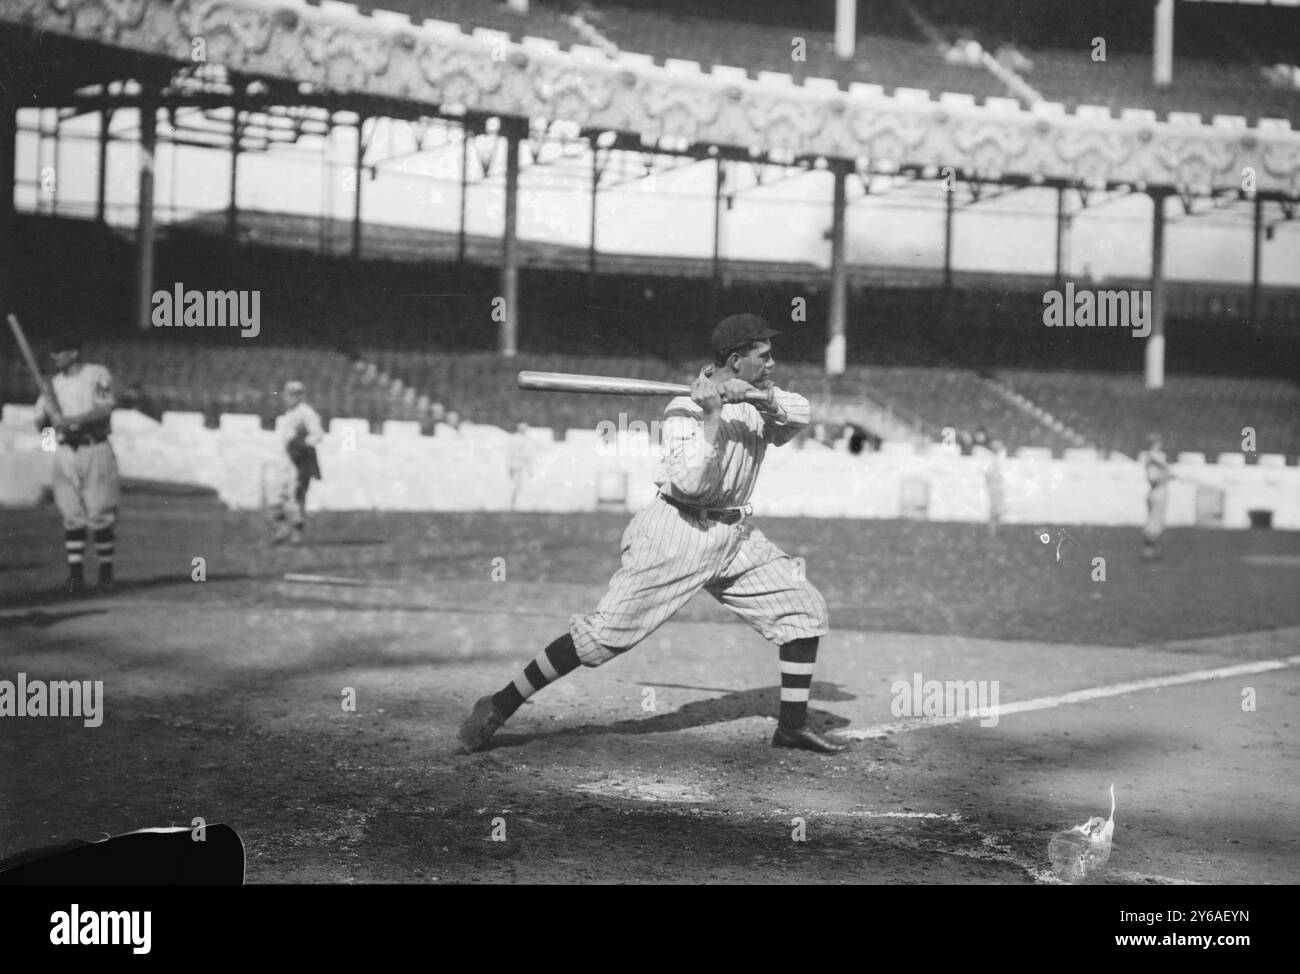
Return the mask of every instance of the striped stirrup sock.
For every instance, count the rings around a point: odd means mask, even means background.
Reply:
[[[779,722],[780,727],[792,729],[803,727],[806,721],[809,696],[819,641],[816,636],[792,641],[781,646],[779,651],[781,678]]]
[[[493,703],[498,712],[508,718],[530,697],[554,681],[578,668],[580,662],[571,636],[567,633],[552,642],[549,646],[524,668],[514,680],[493,696]]]
[[[105,565],[111,566],[115,553],[115,532],[112,526],[96,529],[93,536],[97,559],[101,568]]]
[[[84,528],[65,530],[65,552],[67,561],[70,568],[79,573],[83,564],[86,546],[87,532]]]

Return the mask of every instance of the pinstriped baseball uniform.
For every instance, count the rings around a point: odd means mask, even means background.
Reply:
[[[805,397],[776,389],[773,396],[784,412],[784,420],[766,416],[750,403],[723,403],[718,430],[712,449],[707,448],[699,430],[704,411],[690,397],[678,397],[668,404],[662,429],[662,458],[654,479],[662,494],[633,518],[622,537],[622,563],[594,612],[571,618],[570,632],[582,664],[596,667],[644,640],[703,588],[767,639],[778,644],[828,633],[827,605],[819,592],[796,570],[793,561],[744,518],[729,524],[671,505],[663,493],[698,508],[742,508],[748,505],[767,446],[782,446],[808,424],[811,409]]]
[[[115,456],[108,440],[111,422],[108,417],[96,422],[81,424],[78,430],[61,433],[54,461],[53,494],[64,521],[65,530],[73,531],[90,527],[93,531],[109,527],[115,522],[119,500],[118,474]],[[114,403],[111,373],[99,364],[81,363],[74,376],[60,372],[52,377],[51,383],[62,413],[71,416],[87,412],[93,408]],[[47,400],[42,393],[36,402],[37,426],[44,427],[51,422]]]
[[[457,734],[467,752],[480,751],[532,695],[582,666],[597,667],[645,639],[701,590],[707,591],[779,648],[780,708],[771,745],[833,755],[850,745],[807,726],[812,681],[820,637],[828,632],[827,603],[787,556],[747,522],[750,499],[767,447],[784,445],[809,423],[809,402],[769,385],[775,364],[769,340],[779,334],[758,315],[746,313],[726,317],[711,332],[713,364],[702,369],[689,397],[670,401],[662,427],[661,460],[654,478],[659,490],[656,500],[632,518],[621,539],[622,564],[593,613],[572,616],[568,631],[551,642],[503,688],[478,700]],[[768,390],[761,406],[734,401],[754,387]]]

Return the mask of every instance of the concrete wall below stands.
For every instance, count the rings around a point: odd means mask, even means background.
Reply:
[[[637,510],[653,499],[657,448],[644,436],[627,436],[604,444],[593,430],[570,430],[563,441],[552,441],[549,430],[529,430],[520,437],[495,427],[469,425],[431,437],[418,436],[405,424],[389,424],[382,435],[369,434],[367,424],[336,419],[318,450],[323,477],[309,492],[309,510],[510,510],[544,511]],[[985,521],[989,509],[985,476],[991,456],[963,456],[943,447],[892,443],[879,453],[853,454],[813,444],[769,450],[753,501],[756,515],[867,518],[922,516],[943,521]],[[218,429],[206,429],[189,414],[165,414],[160,424],[131,410],[115,412],[113,441],[122,477],[210,486],[232,509],[257,510],[285,455],[274,434],[241,416],[223,417]],[[1146,516],[1146,485],[1141,465],[1127,459],[1101,460],[1086,451],[1071,451],[1065,459],[1030,450],[1004,461],[1006,523],[1139,525]],[[1185,477],[1172,484],[1168,524],[1178,526],[1197,524],[1198,490],[1223,490],[1223,527],[1248,528],[1252,509],[1269,510],[1275,528],[1300,529],[1300,469],[1271,457],[1268,464],[1246,465],[1241,455],[1226,455],[1209,465],[1198,455],[1184,455],[1174,469]],[[0,421],[0,505],[19,506],[37,504],[51,483],[53,460],[33,426],[30,406],[5,406]],[[924,511],[905,511],[904,496],[921,498]],[[521,471],[517,498],[512,470]]]

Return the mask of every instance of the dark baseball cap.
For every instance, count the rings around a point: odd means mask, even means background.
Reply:
[[[749,313],[732,315],[720,322],[713,331],[711,340],[712,348],[715,353],[721,353],[753,341],[764,341],[780,334],[777,330],[772,329],[762,317]]]
[[[51,353],[58,352],[75,350],[80,352],[83,344],[81,336],[75,333],[65,333],[55,337],[51,343],[50,348]]]

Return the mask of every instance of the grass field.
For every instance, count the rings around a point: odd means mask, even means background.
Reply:
[[[582,670],[535,697],[480,755],[458,754],[454,732],[474,698],[499,686],[604,592],[626,515],[334,514],[315,517],[303,548],[269,549],[263,523],[198,496],[128,493],[120,526],[119,589],[112,597],[60,599],[60,526],[53,508],[0,511],[0,677],[104,680],[106,719],[94,729],[73,718],[6,720],[0,759],[11,770],[0,796],[0,858],[36,846],[203,818],[232,824],[246,841],[249,882],[769,882],[1052,883],[1046,848],[1051,834],[1107,811],[1112,781],[1118,798],[1114,852],[1102,883],[1300,882],[1300,845],[1293,828],[1300,773],[1294,742],[1300,710],[1300,536],[1278,532],[1170,531],[1159,562],[1140,561],[1136,531],[1053,525],[1006,527],[993,539],[978,525],[765,519],[759,526],[806,567],[830,604],[833,633],[823,640],[812,701],[813,723],[854,737],[854,750],[833,758],[769,748],[779,685],[775,650],[703,595],[631,654],[597,670]],[[925,679],[998,681],[1003,715],[996,724],[896,716],[890,686],[919,672]],[[352,585],[286,582],[286,573],[346,577]],[[345,687],[355,692],[356,711],[340,706]],[[192,581],[195,559],[202,558],[207,581]]]

